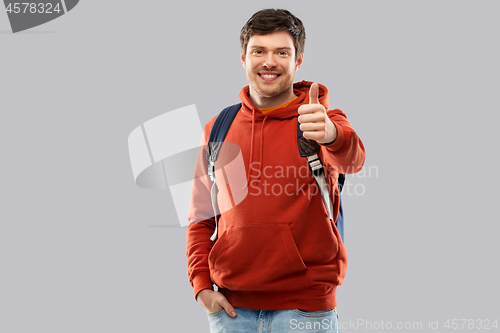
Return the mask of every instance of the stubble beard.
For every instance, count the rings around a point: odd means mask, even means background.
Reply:
[[[270,87],[266,87],[264,82],[259,82],[261,79],[259,75],[255,73],[252,80],[248,80],[250,84],[251,89],[261,98],[275,98],[283,95],[288,93],[289,86],[293,85],[293,81],[291,84],[282,81],[283,77],[281,77],[287,74],[282,74],[277,80],[281,81],[278,83],[270,83],[274,86],[270,89]]]

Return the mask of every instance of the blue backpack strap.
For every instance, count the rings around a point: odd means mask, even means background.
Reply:
[[[341,192],[343,188],[345,180],[345,174],[339,174],[338,180],[339,194],[339,198],[338,196],[339,202],[339,213],[337,218],[336,225],[343,242],[344,242],[344,217],[341,198]]]
[[[242,104],[240,103],[227,107],[220,112],[213,125],[210,133],[209,142],[223,142],[230,127],[234,119]]]
[[[338,230],[342,240],[344,243],[344,220],[342,204],[340,193],[341,193],[345,182],[345,174],[339,174],[338,181],[339,195],[338,200],[339,198],[339,213],[336,221],[335,222],[337,229]],[[301,143],[305,141],[298,138],[304,137],[303,136],[303,132],[300,128],[300,124],[301,123],[297,122],[297,136],[299,147],[299,151],[301,154],[301,156],[308,156],[303,154],[303,148],[301,152],[301,146],[300,148]],[[311,151],[308,155],[314,152]],[[320,148],[316,148],[317,151]]]
[[[211,129],[206,151],[206,157],[209,162],[208,169],[208,173],[213,184],[211,191],[212,206],[214,210],[215,226],[214,232],[210,238],[213,242],[217,238],[218,230],[218,225],[216,207],[216,194],[213,192],[216,186],[215,169],[215,165],[220,149],[230,127],[236,115],[241,107],[241,103],[239,103],[234,105],[227,107],[219,113]]]
[[[228,131],[236,115],[241,107],[241,103],[240,103],[227,107],[219,113],[212,127],[207,145],[206,156],[210,163],[208,172],[213,182],[214,179],[214,164],[218,157],[218,154],[227,134]]]

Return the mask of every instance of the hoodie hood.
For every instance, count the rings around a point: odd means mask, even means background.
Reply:
[[[309,90],[313,82],[303,80],[300,82],[294,83],[293,88],[294,94],[298,97],[287,106],[283,108],[277,109],[269,112],[263,113],[254,105],[250,99],[249,92],[249,86],[244,87],[240,92],[239,96],[242,102],[242,106],[240,110],[244,115],[252,118],[250,153],[249,160],[251,164],[253,161],[255,134],[255,122],[256,118],[262,121],[260,133],[259,162],[259,171],[257,181],[258,183],[260,180],[260,175],[262,172],[263,158],[264,126],[267,118],[284,119],[290,119],[298,116],[298,108],[300,105],[309,103]],[[328,90],[325,86],[318,83],[319,89],[319,101],[327,110],[329,107]],[[249,186],[251,170],[249,166],[247,173],[247,181],[246,186]]]
[[[296,117],[298,116],[297,108],[302,104],[309,104],[309,89],[313,82],[303,80],[303,81],[294,83],[293,88],[294,94],[299,97],[286,107],[268,112],[264,114],[251,102],[249,94],[249,86],[244,87],[240,92],[239,97],[242,102],[242,107],[240,111],[247,116],[261,118],[267,117],[281,119],[286,119]],[[329,107],[329,102],[328,89],[323,85],[318,83],[319,89],[319,101],[327,110]]]

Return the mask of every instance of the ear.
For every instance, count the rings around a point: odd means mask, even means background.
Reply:
[[[298,70],[302,64],[303,62],[303,51],[298,58],[296,62],[296,69],[294,70]]]
[[[240,59],[243,66],[244,68],[246,64],[245,55],[243,51],[243,49],[241,49],[240,54]]]

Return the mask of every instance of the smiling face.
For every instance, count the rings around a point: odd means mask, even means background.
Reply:
[[[290,33],[283,31],[278,31],[273,33],[264,35],[253,35],[248,42],[246,54],[241,51],[241,60],[244,67],[246,76],[250,89],[250,98],[255,105],[260,108],[270,107],[279,105],[288,101],[294,97],[293,90],[293,83],[295,71],[299,68],[303,60],[303,54],[299,55],[296,60],[294,42]]]

